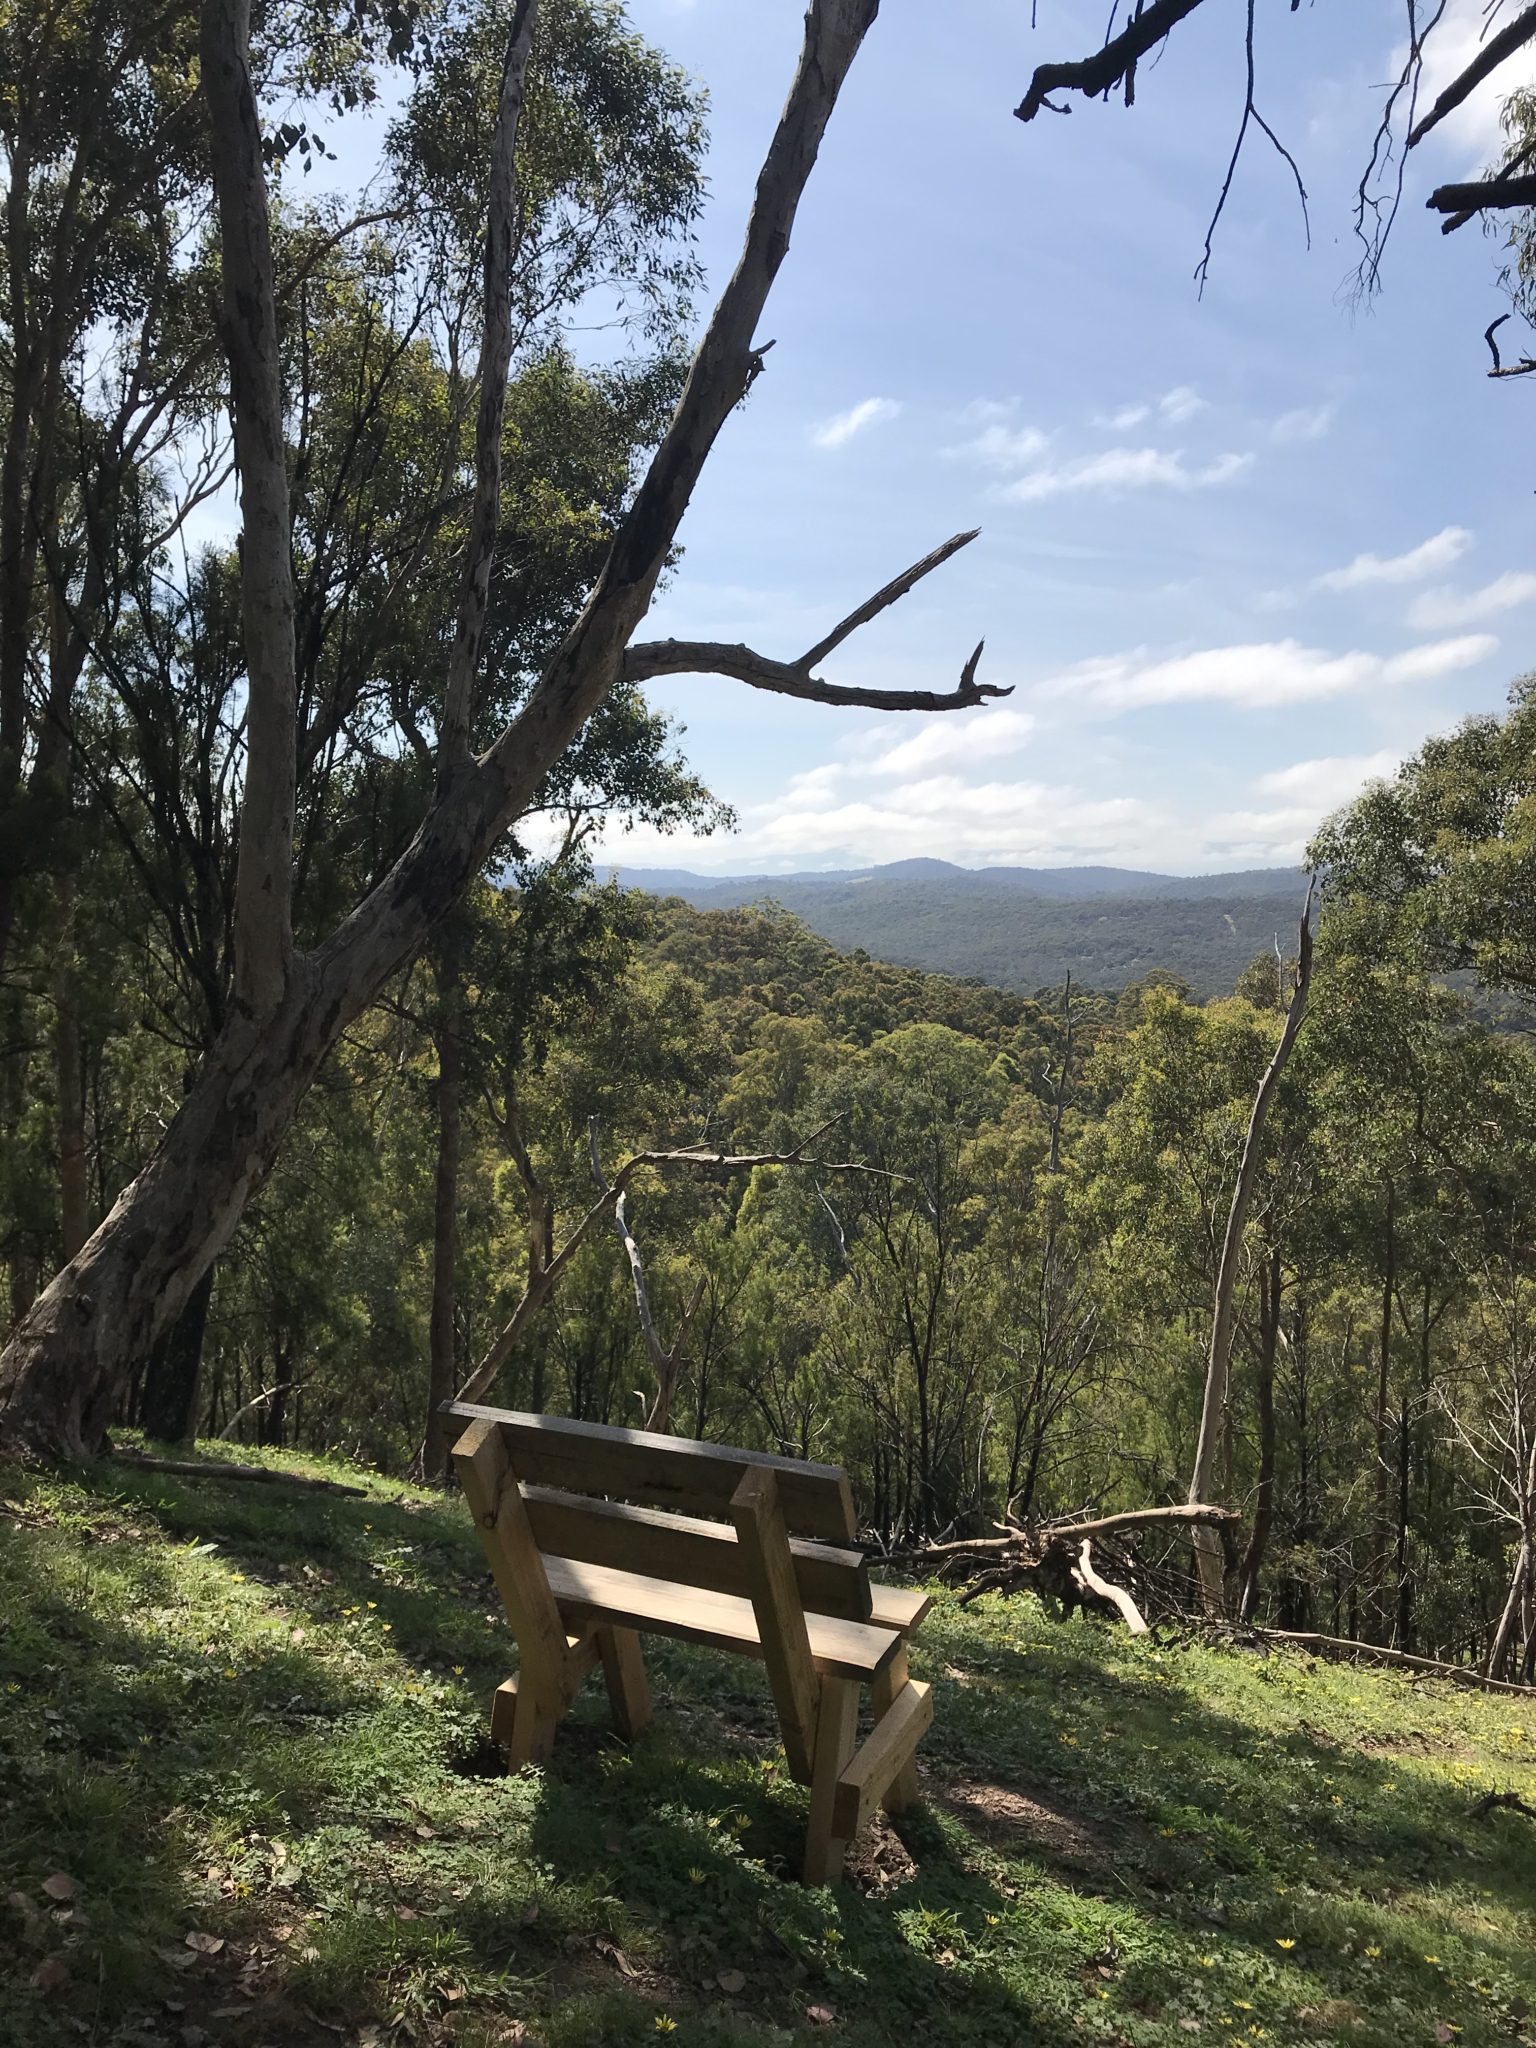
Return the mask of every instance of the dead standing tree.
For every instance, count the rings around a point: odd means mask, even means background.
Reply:
[[[1211,1334],[1199,1434],[1188,1500],[1192,1507],[1208,1499],[1214,1490],[1217,1452],[1229,1402],[1237,1288],[1249,1209],[1262,1158],[1264,1132],[1273,1099],[1307,1013],[1313,964],[1312,913],[1315,885],[1310,883],[1299,926],[1298,957],[1292,993],[1279,1040],[1253,1100],[1233,1192],[1215,1284]],[[1194,1554],[1206,1612],[1221,1615],[1226,1607],[1226,1574],[1219,1527],[1201,1522],[1193,1530]]]
[[[511,292],[518,214],[516,148],[526,74],[537,26],[537,0],[518,0],[512,13],[490,158],[475,468],[458,617],[447,670],[434,799],[395,867],[320,944],[301,954],[292,936],[291,883],[296,791],[294,611],[282,380],[262,132],[249,59],[250,0],[202,0],[200,42],[224,280],[224,322],[243,510],[242,585],[249,705],[236,903],[234,990],[228,1016],[156,1154],[17,1326],[0,1360],[0,1438],[47,1453],[84,1454],[99,1445],[132,1368],[174,1319],[265,1180],[302,1099],[342,1032],[429,935],[532,801],[551,768],[621,677],[709,671],[815,702],[906,710],[965,708],[1007,692],[976,682],[977,649],[954,689],[939,693],[844,689],[813,674],[815,663],[970,537],[925,558],[794,663],[707,642],[631,647],[715,439],[763,366],[757,328],[839,91],[878,9],[878,0],[810,0],[798,68],[759,175],[742,255],[708,322],[675,413],[624,518],[580,617],[559,643],[519,712],[481,756],[471,751],[500,492],[501,430],[511,350]]]

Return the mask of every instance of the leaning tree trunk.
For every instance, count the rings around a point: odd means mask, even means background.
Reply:
[[[1314,886],[1309,885],[1300,925],[1296,976],[1281,1036],[1255,1096],[1236,1178],[1216,1281],[1211,1338],[1200,1428],[1188,1500],[1193,1505],[1210,1499],[1214,1482],[1217,1456],[1230,1395],[1231,1357],[1235,1323],[1236,1289],[1248,1210],[1262,1155],[1262,1143],[1269,1110],[1307,1011],[1313,956],[1311,920]],[[1219,1529],[1201,1524],[1193,1532],[1194,1555],[1206,1612],[1219,1615],[1226,1610],[1225,1553]]]
[[[514,175],[522,90],[533,35],[535,0],[516,0],[509,31],[487,192],[485,312],[475,466],[458,620],[448,668],[436,795],[412,843],[391,872],[330,937],[306,956],[295,951],[291,923],[291,857],[296,792],[292,576],[276,304],[259,122],[249,69],[249,0],[202,0],[202,83],[208,99],[242,508],[242,615],[248,684],[247,743],[235,909],[235,975],[229,1017],[156,1154],[74,1259],[34,1303],[0,1358],[0,1438],[54,1453],[83,1453],[98,1444],[133,1367],[177,1315],[264,1182],[309,1085],[342,1032],[438,925],[536,795],[547,774],[618,682],[676,673],[720,673],[801,700],[878,709],[960,710],[1006,692],[976,681],[979,646],[949,692],[888,691],[831,685],[813,673],[818,662],[975,536],[962,534],[902,574],[793,662],[713,642],[632,644],[717,436],[763,366],[757,328],[839,91],[878,8],[878,0],[810,0],[799,67],[758,178],[744,249],[700,342],[675,413],[623,520],[588,601],[513,720],[479,759],[468,743],[498,522],[501,427],[510,349],[512,270],[520,205]]]
[[[211,1264],[194,1285],[179,1315],[160,1336],[147,1361],[138,1419],[146,1434],[164,1442],[189,1443],[196,1439],[206,1330],[216,1271]]]

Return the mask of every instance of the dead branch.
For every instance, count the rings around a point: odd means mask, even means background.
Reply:
[[[1229,1398],[1236,1284],[1249,1207],[1262,1156],[1263,1137],[1271,1103],[1307,1014],[1313,959],[1312,911],[1316,888],[1315,877],[1310,881],[1300,921],[1295,981],[1280,1038],[1254,1098],[1233,1193],[1216,1277],[1209,1358],[1189,1501],[1199,1503],[1212,1491],[1218,1441]],[[1195,1534],[1195,1557],[1208,1612],[1218,1613],[1226,1603],[1221,1548],[1206,1526]]]
[[[1470,63],[1438,96],[1428,113],[1409,130],[1408,147],[1413,148],[1443,119],[1466,100],[1479,84],[1536,34],[1536,4],[1528,7],[1501,31],[1488,39]]]
[[[1485,1818],[1492,1810],[1501,1809],[1514,1811],[1536,1820],[1536,1808],[1511,1791],[1485,1793],[1468,1808],[1468,1818]]]
[[[511,1104],[499,1121],[524,1183],[530,1211],[528,1280],[513,1313],[455,1398],[461,1401],[479,1401],[494,1382],[572,1259],[594,1230],[620,1203],[636,1175],[643,1169],[682,1166],[723,1173],[745,1172],[768,1166],[804,1166],[820,1172],[856,1173],[899,1179],[859,1162],[827,1162],[806,1157],[807,1148],[843,1118],[840,1112],[787,1152],[736,1155],[702,1147],[646,1150],[626,1159],[610,1181],[598,1166],[600,1194],[555,1251],[553,1247],[553,1209],[546,1191],[534,1170]]]
[[[1521,1696],[1536,1696],[1536,1687],[1490,1678],[1478,1669],[1427,1658],[1384,1646],[1308,1632],[1288,1631],[1248,1625],[1243,1633],[1261,1640],[1309,1650],[1322,1654],[1404,1668],[1429,1676],[1440,1677],[1477,1689]]]
[[[292,1391],[297,1382],[279,1383],[264,1390],[237,1409],[219,1433],[219,1441],[232,1441],[237,1424],[248,1414],[280,1394]]]
[[[1433,189],[1425,203],[1427,209],[1450,214],[1471,213],[1487,210],[1536,206],[1536,173],[1510,177],[1495,176],[1475,181],[1449,183]]]
[[[1136,63],[1200,5],[1202,0],[1156,0],[1139,12],[1117,38],[1107,41],[1097,53],[1083,60],[1037,66],[1024,98],[1014,112],[1019,120],[1029,123],[1048,103],[1051,92],[1075,91],[1087,98],[1106,95],[1123,81],[1130,96]]]
[[[111,1452],[114,1460],[144,1470],[194,1478],[289,1486],[335,1494],[364,1498],[368,1497],[366,1489],[338,1482],[260,1466],[248,1466],[231,1462],[162,1458],[118,1447]]]
[[[1125,1621],[1132,1636],[1147,1634],[1149,1626],[1129,1591],[1103,1578],[1093,1566],[1091,1541],[1085,1539],[1080,1546],[1076,1569],[1085,1587],[1115,1608]]]
[[[979,529],[956,535],[882,587],[795,661],[779,661],[740,644],[667,640],[631,645],[624,657],[624,678],[638,683],[678,672],[722,674],[760,689],[826,704],[885,710],[939,711],[965,708],[1012,694],[1012,686],[978,684],[976,672],[985,642],[979,643],[964,665],[958,685],[950,692],[885,690],[831,684],[814,675],[815,666],[860,628],[901,598],[921,580],[977,537]]]

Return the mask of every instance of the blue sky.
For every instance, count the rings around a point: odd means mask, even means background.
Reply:
[[[1238,174],[1202,300],[1191,280],[1242,104],[1241,8],[1212,0],[1141,74],[1136,108],[1075,102],[1069,118],[1011,118],[1036,61],[1086,54],[1103,32],[1104,0],[1040,0],[1033,34],[1028,0],[887,1],[844,92],[764,326],[777,345],[746,409],[729,422],[684,526],[684,558],[647,631],[736,639],[791,657],[893,573],[960,528],[980,525],[980,539],[826,666],[834,680],[942,688],[984,633],[983,678],[1015,687],[1006,703],[930,719],[805,707],[713,677],[657,685],[653,696],[686,724],[686,753],[742,822],[734,837],[610,836],[605,852],[620,863],[771,872],[933,855],[970,865],[1107,862],[1189,872],[1294,861],[1317,819],[1436,730],[1500,703],[1528,662],[1533,621],[1531,387],[1487,381],[1482,329],[1499,310],[1498,248],[1474,227],[1446,239],[1420,203],[1430,184],[1486,163],[1497,137],[1497,98],[1476,98],[1416,155],[1380,298],[1366,310],[1351,299],[1351,201],[1403,29],[1403,0],[1290,11],[1284,0],[1260,3],[1259,104],[1299,159],[1312,201],[1310,254],[1285,166],[1254,136]],[[630,0],[634,23],[710,87],[712,200],[700,248],[714,283],[735,259],[753,176],[793,68],[802,14],[795,0]],[[1443,82],[1476,46],[1481,0],[1451,0],[1433,76]]]

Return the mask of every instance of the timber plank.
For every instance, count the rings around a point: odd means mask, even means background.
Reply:
[[[542,1551],[621,1569],[636,1570],[718,1592],[751,1596],[750,1568],[734,1528],[721,1522],[535,1485],[521,1488],[535,1535]],[[789,1539],[800,1598],[807,1608],[853,1620],[871,1620],[874,1601],[862,1552],[804,1538]],[[903,1591],[889,1611],[896,1614],[911,1597]],[[902,1626],[892,1619],[881,1625]]]
[[[840,1468],[655,1433],[455,1402],[444,1404],[444,1412],[465,1424],[483,1421],[498,1424],[520,1477],[530,1482],[581,1492],[614,1494],[649,1505],[728,1515],[734,1491],[748,1469],[770,1468],[778,1478],[786,1524],[793,1534],[847,1542],[856,1530],[849,1482]]]
[[[764,1653],[751,1600],[558,1556],[544,1558],[550,1588],[564,1616],[617,1624],[645,1633],[665,1634],[759,1658]],[[873,1679],[895,1654],[903,1639],[892,1630],[814,1613],[805,1616],[812,1660],[817,1672],[859,1680]]]
[[[751,1597],[791,1774],[802,1784],[811,1781],[819,1702],[819,1686],[810,1651],[807,1616],[798,1589],[774,1473],[759,1468],[743,1476],[731,1508],[741,1551],[748,1565]]]
[[[840,1771],[832,1803],[832,1834],[837,1838],[851,1841],[870,1818],[885,1792],[911,1761],[916,1744],[933,1720],[932,1686],[922,1681],[909,1680],[859,1749]]]

